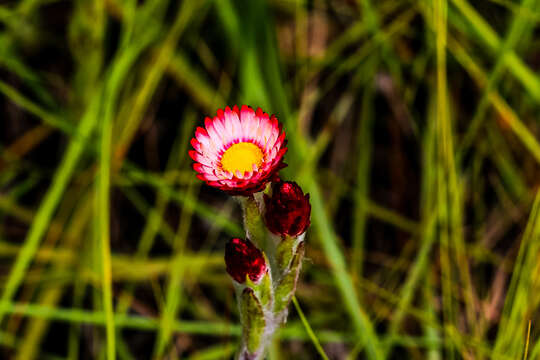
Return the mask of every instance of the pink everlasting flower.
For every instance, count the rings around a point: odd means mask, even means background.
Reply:
[[[274,115],[270,116],[259,108],[255,112],[251,107],[243,105],[240,110],[235,105],[232,110],[228,107],[217,111],[217,116],[212,119],[208,117],[205,120],[205,128],[200,127],[196,129],[195,137],[190,141],[194,149],[188,152],[194,161],[193,168],[198,172],[197,177],[209,185],[222,190],[232,195],[249,195],[264,189],[267,183],[272,180],[279,170],[286,166],[283,162],[283,157],[287,150],[286,145],[285,134],[282,130],[282,126]]]
[[[230,276],[239,283],[244,283],[247,275],[251,281],[256,282],[267,272],[266,262],[262,253],[251,241],[235,238],[226,243],[225,254],[226,269]]]
[[[272,197],[264,195],[266,207],[265,219],[268,229],[275,234],[295,237],[305,232],[310,223],[311,206],[309,200],[309,194],[304,195],[302,189],[294,182],[284,181],[286,182],[277,182],[272,185]]]

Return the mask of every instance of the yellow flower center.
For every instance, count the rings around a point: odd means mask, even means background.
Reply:
[[[263,154],[260,148],[255,144],[248,142],[242,142],[231,146],[223,153],[221,160],[221,165],[223,169],[234,174],[237,170],[243,174],[244,172],[253,170],[253,164],[260,168],[263,158]]]

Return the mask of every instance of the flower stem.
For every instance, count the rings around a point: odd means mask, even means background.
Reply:
[[[256,200],[258,193],[253,196],[238,198],[243,211],[244,223],[247,238],[261,249],[270,271],[256,282],[252,282],[247,276],[244,284],[237,283],[236,287],[243,332],[241,347],[237,357],[238,360],[254,360],[265,359],[266,349],[278,327],[286,321],[288,313],[288,306],[294,294],[304,253],[303,235],[285,240],[268,232],[263,219],[264,207],[264,202]]]

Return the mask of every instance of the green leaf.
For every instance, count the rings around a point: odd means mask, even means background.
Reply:
[[[266,322],[262,307],[253,290],[249,288],[245,288],[241,296],[241,321],[243,329],[243,340],[248,352],[255,353],[259,348],[262,342]]]
[[[273,293],[271,275],[270,271],[267,271],[265,275],[256,283],[255,283],[250,279],[249,275],[246,275],[246,286],[254,291],[255,295],[259,300],[263,307],[269,309],[268,305],[270,304],[273,297]],[[267,256],[263,251],[264,259],[268,267],[269,262]]]
[[[304,242],[301,242],[298,246],[295,254],[293,258],[288,272],[284,275],[276,289],[275,294],[274,311],[278,313],[284,310],[288,305],[295,291],[299,273],[300,268],[304,253]]]
[[[248,196],[246,197],[240,197],[240,202],[242,206],[244,219],[244,225],[246,232],[247,237],[260,248],[266,250],[266,236],[265,225],[260,212],[257,202],[253,196]]]
[[[271,302],[272,296],[272,286],[271,282],[270,275],[268,272],[263,278],[261,282],[258,286],[259,290],[259,298],[261,302],[262,306],[267,307],[267,305]]]
[[[286,236],[279,244],[277,247],[277,259],[280,271],[284,271],[289,265],[293,256],[294,252],[294,248],[297,242],[297,238]]]

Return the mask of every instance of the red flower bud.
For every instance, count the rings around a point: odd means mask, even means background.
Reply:
[[[302,189],[294,182],[287,182],[282,182],[274,183],[272,189],[272,197],[265,196],[266,211],[265,218],[268,229],[272,232],[279,235],[286,235],[295,237],[305,232],[310,223],[310,217],[311,207],[309,201],[309,194],[304,195]]]
[[[253,282],[257,282],[267,271],[265,259],[262,253],[251,241],[235,238],[226,243],[225,255],[226,270],[233,279],[240,283],[244,283],[247,275]]]

